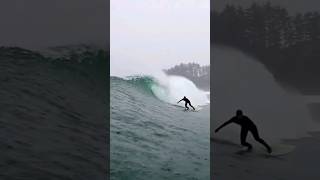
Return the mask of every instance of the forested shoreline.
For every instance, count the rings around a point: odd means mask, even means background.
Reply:
[[[317,12],[308,12],[291,14],[283,7],[273,5],[269,2],[262,4],[254,3],[246,9],[240,6],[228,5],[221,12],[213,11],[211,15],[213,22],[211,30],[214,44],[230,46],[241,50],[259,59],[274,75],[278,81],[289,86],[297,89],[306,94],[316,94],[320,92],[320,85],[318,85],[316,80],[320,77],[320,73],[318,69],[320,66],[320,14]]]

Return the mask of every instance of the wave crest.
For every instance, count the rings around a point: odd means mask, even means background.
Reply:
[[[146,92],[146,93],[150,93],[158,99],[165,102],[172,104],[176,104],[183,96],[186,96],[191,102],[194,106],[199,106],[206,105],[210,103],[208,96],[208,92],[203,91],[197,88],[193,82],[186,78],[179,76],[162,75],[157,77],[153,76],[130,76],[125,79],[121,79],[133,85],[138,88],[140,88]],[[184,103],[179,104],[182,106]]]

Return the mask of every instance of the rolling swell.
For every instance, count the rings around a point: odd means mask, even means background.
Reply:
[[[0,126],[1,132],[0,140],[1,150],[0,179],[31,179],[69,180],[74,179],[81,180],[94,179],[101,180],[106,178],[107,166],[106,140],[107,132],[106,109],[107,103],[105,79],[99,75],[107,71],[93,66],[98,66],[103,59],[96,60],[96,56],[88,56],[88,60],[92,62],[89,66],[84,66],[85,62],[81,63],[70,59],[58,58],[48,58],[39,53],[19,48],[1,47],[0,52]]]

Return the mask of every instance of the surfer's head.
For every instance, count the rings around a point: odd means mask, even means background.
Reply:
[[[237,117],[238,116],[242,116],[243,114],[242,110],[238,109],[236,112]]]

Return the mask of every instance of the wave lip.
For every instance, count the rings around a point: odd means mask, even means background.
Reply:
[[[208,96],[208,92],[198,89],[195,84],[190,80],[184,77],[179,76],[167,75],[162,74],[158,76],[127,76],[124,80],[134,85],[134,86],[142,88],[145,92],[150,93],[158,99],[165,102],[172,104],[177,104],[177,102],[185,96],[189,99],[194,106],[199,106],[208,105],[210,102]],[[179,105],[183,106],[183,102]]]

